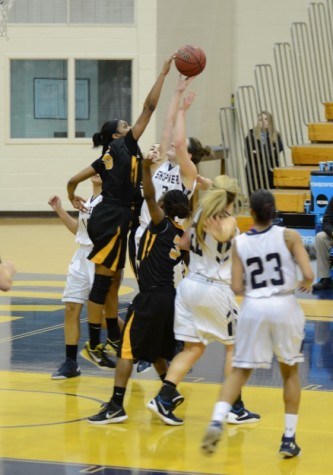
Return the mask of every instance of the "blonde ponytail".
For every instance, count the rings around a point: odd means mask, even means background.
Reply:
[[[199,219],[196,225],[196,234],[197,240],[201,247],[206,247],[204,241],[204,226],[207,218],[219,215],[223,215],[225,212],[225,208],[236,199],[239,189],[236,179],[230,177],[226,175],[221,175],[214,178],[212,184],[204,194],[200,200],[199,204],[201,211]]]

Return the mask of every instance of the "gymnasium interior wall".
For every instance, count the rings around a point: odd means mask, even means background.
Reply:
[[[134,25],[113,27],[105,25],[74,26],[8,24],[9,40],[0,39],[0,212],[30,212],[49,211],[48,200],[51,194],[60,194],[66,209],[72,209],[66,195],[66,182],[75,173],[92,162],[98,155],[92,148],[91,138],[69,139],[10,139],[10,59],[86,59],[133,59],[133,94],[132,117],[136,118],[140,112],[143,102],[157,75],[166,57],[184,44],[196,44],[204,49],[207,55],[207,65],[205,71],[192,82],[190,89],[195,91],[197,96],[188,115],[187,126],[188,134],[198,137],[205,144],[220,145],[219,108],[230,104],[230,97],[239,85],[253,84],[253,66],[259,63],[273,63],[273,43],[290,40],[290,26],[293,21],[307,21],[308,0],[218,0],[135,0],[136,12]],[[140,142],[143,151],[160,138],[168,102],[177,81],[177,73],[174,68],[167,78],[158,108]],[[215,161],[202,165],[200,173],[211,177],[219,173],[219,163]],[[90,183],[80,185],[80,194],[88,196],[90,192]]]

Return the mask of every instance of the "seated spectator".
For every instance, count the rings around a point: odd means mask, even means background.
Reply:
[[[323,219],[323,231],[316,234],[315,243],[317,262],[317,277],[320,281],[313,285],[313,290],[318,291],[332,288],[332,280],[330,274],[330,251],[333,246],[333,196],[327,206]]]

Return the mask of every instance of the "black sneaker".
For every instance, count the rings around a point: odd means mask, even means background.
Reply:
[[[208,427],[205,435],[203,439],[201,444],[201,448],[204,454],[207,455],[211,455],[216,452],[218,442],[220,440],[223,429],[223,425],[221,422],[215,421],[211,421],[211,422]]]
[[[51,375],[51,379],[58,380],[66,379],[74,377],[80,376],[81,372],[77,362],[70,358],[66,358],[65,362]]]
[[[108,403],[103,404],[101,409],[99,413],[88,418],[88,421],[93,424],[100,425],[106,424],[117,423],[121,422],[127,419],[128,417],[123,407],[116,405],[112,400]]]
[[[315,291],[325,290],[328,289],[332,289],[332,279],[329,277],[325,278],[321,278],[317,283],[313,285],[312,289]]]
[[[295,437],[287,437],[283,436],[282,439],[280,448],[279,453],[285,457],[286,458],[292,458],[290,457],[298,456],[301,452],[301,451],[300,447],[296,444]]]
[[[172,401],[171,403],[163,401],[160,396],[157,396],[149,402],[146,407],[150,411],[158,416],[165,424],[175,426],[181,425],[185,422],[183,420],[176,417],[172,412],[173,406]]]
[[[240,408],[239,410],[232,408],[228,414],[227,419],[227,423],[232,424],[241,424],[258,422],[261,420],[261,416],[255,413],[253,413],[249,411],[244,408]]]
[[[116,366],[116,362],[106,355],[103,344],[97,345],[95,349],[91,349],[89,341],[84,344],[85,345],[83,349],[80,353],[81,356],[98,367],[103,370],[113,370]]]
[[[173,398],[172,399],[172,410],[174,410],[184,402],[185,398],[175,389],[175,394]]]
[[[111,340],[108,338],[104,346],[104,351],[107,356],[117,356],[117,352],[120,344],[120,340]]]

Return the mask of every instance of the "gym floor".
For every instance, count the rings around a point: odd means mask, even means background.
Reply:
[[[135,368],[126,394],[125,403],[128,420],[120,424],[93,426],[85,419],[99,410],[100,405],[110,397],[113,384],[113,372],[101,371],[79,356],[82,376],[63,381],[51,380],[50,375],[64,360],[62,292],[70,259],[76,248],[74,238],[57,219],[1,219],[0,248],[2,258],[14,261],[18,270],[13,288],[9,293],[0,293],[0,475],[32,475],[40,472],[46,475],[72,475],[76,474],[123,475],[183,474],[256,475],[266,474],[331,475],[333,471],[333,420],[330,412],[333,402],[333,305],[333,290],[298,297],[307,317],[305,346],[305,361],[301,366],[302,398],[297,440],[302,449],[301,456],[288,460],[280,459],[278,451],[284,425],[281,380],[277,364],[273,363],[272,370],[256,370],[242,393],[247,408],[262,415],[261,423],[238,426],[227,425],[218,453],[211,457],[205,457],[199,450],[200,442],[210,418],[223,376],[224,349],[222,345],[212,344],[180,386],[180,391],[186,397],[185,403],[176,410],[176,414],[185,419],[185,425],[176,427],[165,426],[148,412],[145,405],[161,386],[154,370],[138,375]],[[130,270],[126,269],[120,297],[120,314],[124,316],[128,303],[136,293],[136,284]],[[87,339],[86,309],[82,315],[81,347]]]

